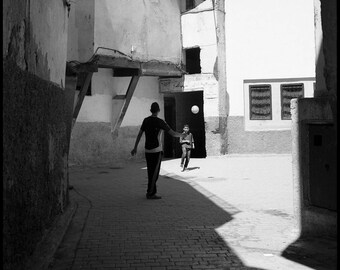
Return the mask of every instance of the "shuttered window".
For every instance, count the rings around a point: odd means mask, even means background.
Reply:
[[[271,85],[267,84],[263,84],[265,85],[249,85],[249,94],[250,116],[250,120],[271,120],[272,118],[272,104],[271,89]]]
[[[304,85],[303,83],[300,83],[296,84],[281,84],[281,119],[284,120],[291,120],[290,103],[291,99],[296,98],[303,97],[304,95]]]

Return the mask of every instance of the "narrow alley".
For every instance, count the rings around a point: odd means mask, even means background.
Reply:
[[[72,166],[69,173],[70,183],[74,188],[70,191],[70,200],[78,206],[69,227],[50,267],[51,270],[80,269],[162,269],[166,270],[175,269],[264,269],[268,270],[309,269],[336,269],[336,243],[325,240],[303,254],[302,249],[286,249],[299,238],[294,222],[293,213],[291,155],[232,155],[222,157],[211,157],[204,159],[192,159],[188,172],[181,172],[178,159],[166,160],[162,162],[161,175],[158,181],[158,189],[162,200],[146,200],[145,193],[147,180],[145,162],[131,159],[129,163],[83,167]]]

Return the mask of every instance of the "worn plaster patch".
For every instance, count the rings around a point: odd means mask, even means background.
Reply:
[[[19,23],[12,27],[10,35],[10,41],[8,45],[8,53],[7,58],[9,59],[13,59],[16,63],[21,69],[26,70],[27,66],[25,56],[25,37],[26,25],[25,20],[23,20]]]

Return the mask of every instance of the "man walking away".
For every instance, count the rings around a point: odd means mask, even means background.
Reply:
[[[145,133],[145,154],[147,165],[148,180],[148,184],[146,198],[149,199],[161,199],[161,197],[156,195],[157,191],[156,183],[158,179],[160,170],[161,163],[163,155],[163,150],[162,143],[161,139],[163,130],[169,133],[171,136],[180,138],[185,136],[182,134],[174,131],[170,128],[166,122],[158,117],[160,110],[158,102],[152,103],[150,111],[151,111],[152,115],[148,117],[143,120],[142,125],[136,139],[135,145],[132,151],[131,150],[131,155],[135,155],[137,152],[137,148],[141,137],[144,131]]]

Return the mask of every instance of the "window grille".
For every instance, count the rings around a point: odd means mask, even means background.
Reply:
[[[291,120],[290,101],[294,98],[299,98],[304,96],[304,85],[303,83],[299,83],[297,84],[281,84],[281,119],[284,120]]]
[[[250,120],[271,120],[272,118],[272,106],[271,89],[271,85],[267,84],[269,85],[249,85],[249,94],[250,116]]]

